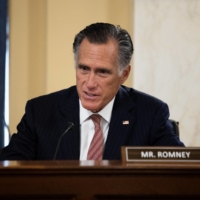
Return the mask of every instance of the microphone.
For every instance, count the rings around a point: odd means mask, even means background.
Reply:
[[[53,159],[54,160],[56,160],[57,153],[59,148],[62,137],[71,129],[73,128],[74,124],[72,122],[68,122],[67,127],[67,128],[60,137],[57,144],[55,153]]]

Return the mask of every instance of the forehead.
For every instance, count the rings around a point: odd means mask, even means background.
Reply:
[[[115,60],[116,60],[118,51],[118,46],[117,42],[113,39],[109,39],[107,43],[103,44],[99,44],[91,43],[87,40],[89,39],[84,39],[80,45],[78,54],[80,55],[78,57],[81,59],[85,58],[96,59],[106,59],[111,58]]]

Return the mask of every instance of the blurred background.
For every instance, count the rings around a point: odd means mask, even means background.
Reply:
[[[200,43],[200,0],[82,0],[8,0],[8,39],[9,43],[8,47],[8,61],[6,66],[7,76],[6,91],[9,91],[6,95],[5,118],[6,122],[9,126],[11,134],[16,132],[16,127],[24,113],[25,105],[29,99],[63,89],[75,84],[75,74],[72,49],[72,45],[75,35],[86,26],[92,23],[99,22],[106,22],[115,24],[120,26],[128,31],[132,37],[135,51],[132,61],[132,71],[130,76],[125,85],[147,93],[156,97],[164,101],[168,104],[170,111],[170,118],[179,122],[180,134],[180,139],[184,142],[186,146],[200,146]]]

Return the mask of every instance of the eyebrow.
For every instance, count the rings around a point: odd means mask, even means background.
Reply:
[[[109,69],[104,67],[98,67],[94,70],[97,72],[104,71],[107,73],[111,74],[112,72],[113,71]],[[83,64],[79,64],[78,67],[79,68],[83,67],[89,69],[91,68],[87,65]]]
[[[78,64],[77,68],[78,67],[79,68],[83,67],[87,68],[91,68],[89,66],[82,64]]]
[[[101,67],[103,68],[98,68],[96,69],[98,73],[99,70],[99,72],[104,71],[109,74],[111,74],[113,72],[109,69],[105,68]]]

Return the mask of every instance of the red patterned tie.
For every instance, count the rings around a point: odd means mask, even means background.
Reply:
[[[102,160],[103,144],[103,137],[100,125],[101,116],[97,114],[94,114],[89,117],[92,119],[95,126],[95,131],[94,136],[90,145],[90,146],[87,157],[88,160]]]

